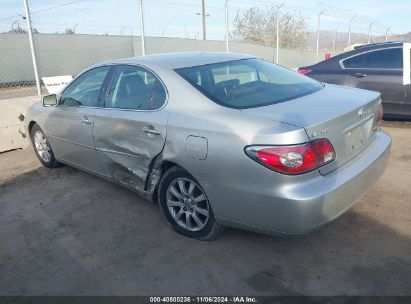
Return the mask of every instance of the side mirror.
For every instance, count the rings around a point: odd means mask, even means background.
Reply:
[[[57,104],[57,98],[56,94],[50,94],[52,95],[47,95],[42,98],[43,107],[44,106],[53,106]]]

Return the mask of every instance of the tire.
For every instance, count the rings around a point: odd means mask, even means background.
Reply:
[[[38,124],[34,124],[31,130],[30,135],[33,147],[38,159],[45,167],[50,168],[56,168],[62,165],[55,159],[54,154],[48,141],[44,133]]]
[[[223,232],[223,227],[216,222],[208,199],[204,191],[194,177],[182,168],[176,166],[169,169],[162,177],[158,190],[159,206],[162,214],[173,230],[184,236],[200,240],[208,241],[216,239]]]

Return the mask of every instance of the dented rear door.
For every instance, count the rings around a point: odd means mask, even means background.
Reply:
[[[144,190],[147,176],[149,172],[151,163],[162,150],[166,139],[167,111],[163,109],[166,98],[166,92],[162,83],[150,72],[140,67],[127,66],[121,66],[116,68],[105,94],[104,107],[96,109],[93,134],[98,156],[106,171],[106,175],[120,182],[138,190]]]
[[[107,175],[115,179],[132,187],[140,190],[144,189],[145,182],[151,161],[162,151],[166,136],[166,125],[167,119],[165,111],[153,112],[138,112],[117,110],[101,109],[97,109],[95,116],[94,138],[98,155],[105,169]],[[153,134],[147,133],[146,129],[157,132],[160,134]]]

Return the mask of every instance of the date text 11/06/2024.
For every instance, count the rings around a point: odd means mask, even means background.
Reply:
[[[258,303],[257,299],[254,297],[240,296],[228,297],[224,296],[220,297],[210,296],[209,297],[205,296],[198,296],[192,297],[188,296],[178,297],[173,296],[171,297],[150,297],[150,303],[159,303],[163,302],[164,303]]]

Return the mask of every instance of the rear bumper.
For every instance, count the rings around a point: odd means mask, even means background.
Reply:
[[[216,218],[221,224],[244,229],[270,233],[300,234],[310,232],[335,219],[360,200],[382,175],[387,167],[391,144],[391,137],[384,132],[379,132],[369,146],[352,160],[325,176],[315,175],[308,179],[294,183],[257,188],[255,184],[246,186],[243,184],[235,190],[235,196],[239,201],[236,205],[242,209],[237,209],[233,218],[229,214],[221,217],[216,213]]]

